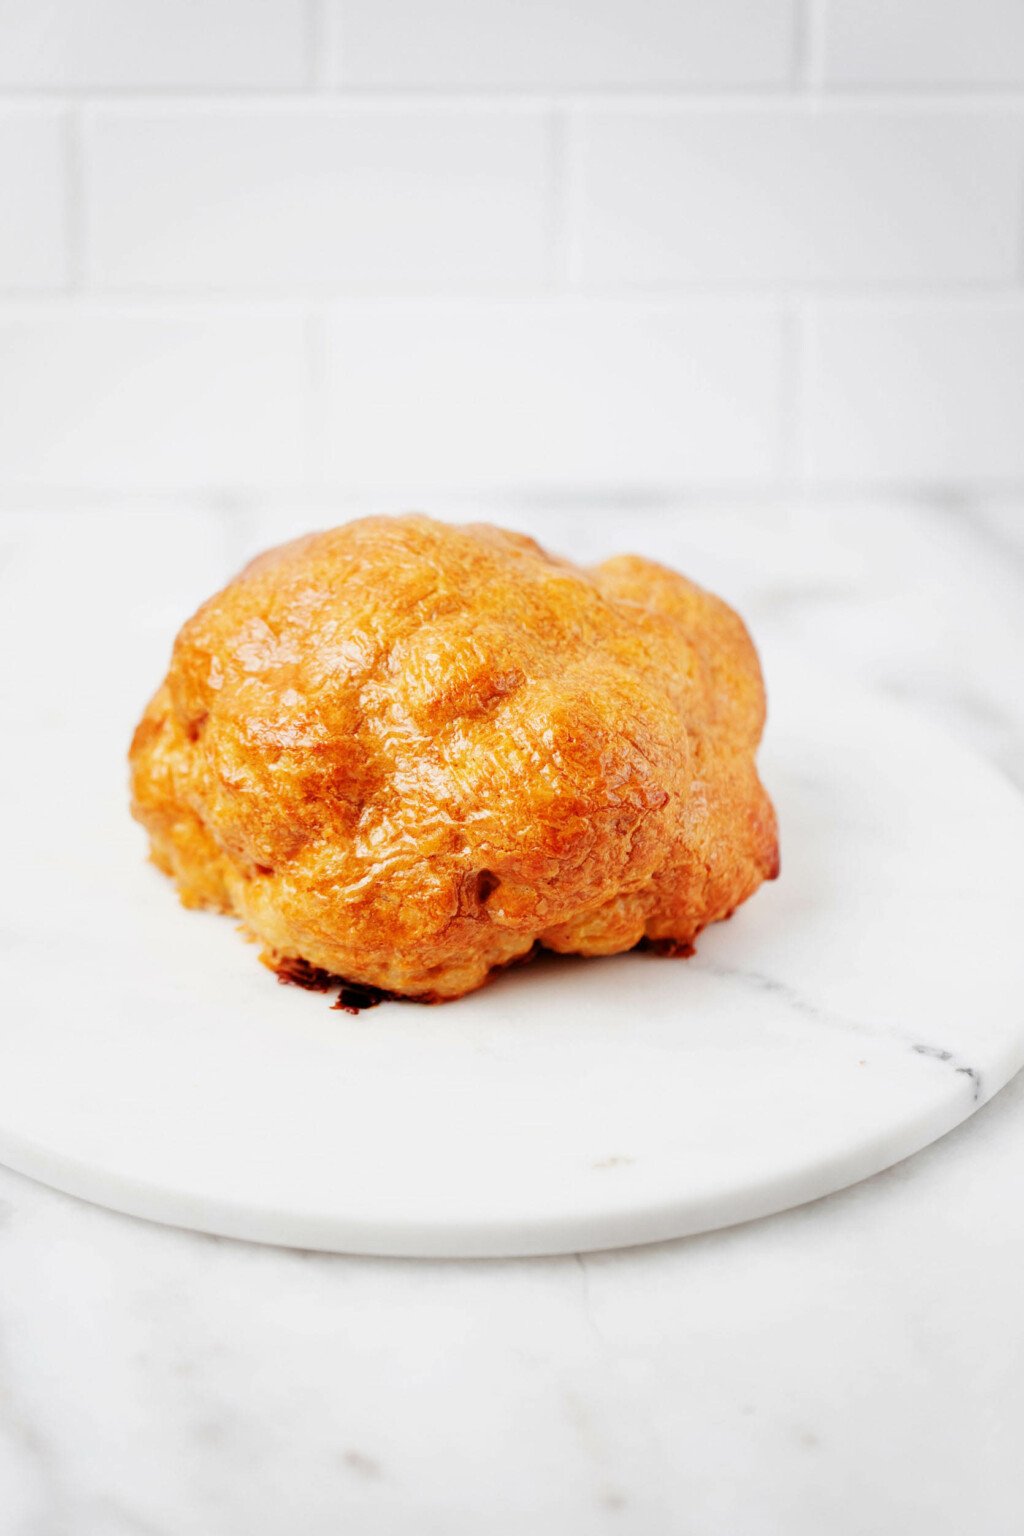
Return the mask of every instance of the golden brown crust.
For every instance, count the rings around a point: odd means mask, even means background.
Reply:
[[[775,816],[753,766],[765,712],[758,659],[742,622],[723,602],[668,569],[631,555],[585,570],[549,556],[528,538],[485,525],[455,527],[411,516],[367,518],[262,554],[186,623],[176,639],[169,673],[138,726],[131,748],[133,813],[149,831],[154,862],[176,879],[183,903],[234,912],[261,943],[268,964],[295,961],[404,996],[455,997],[480,986],[491,971],[542,945],[563,952],[609,955],[650,939],[686,947],[703,926],[727,915],[778,869]]]

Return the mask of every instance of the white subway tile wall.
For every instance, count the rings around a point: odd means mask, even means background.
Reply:
[[[881,284],[1013,282],[1021,259],[1021,189],[1024,185],[1024,113],[1013,110],[893,110],[785,105],[745,110],[592,111],[581,124],[577,238],[580,275],[584,282],[637,286],[685,284]]]
[[[176,89],[299,88],[307,82],[306,0],[0,0],[0,87],[126,91]]]
[[[87,171],[87,276],[97,287],[196,290],[337,288],[341,284],[450,289],[497,282],[536,288],[550,276],[548,226],[552,201],[549,115],[542,111],[339,105],[180,106],[169,109],[104,108],[85,116],[84,142]]]
[[[544,487],[591,490],[642,480],[649,484],[772,481],[782,471],[784,330],[777,308],[761,304],[681,305],[663,302],[629,305],[551,300],[523,304],[454,302],[443,305],[398,300],[339,305],[329,320],[325,370],[329,479],[371,489],[376,481],[400,479],[404,485],[445,485],[456,474],[467,488]]]
[[[129,306],[113,309],[95,302],[0,309],[0,460],[3,482],[14,487],[92,488],[138,491],[154,488],[178,490],[284,487],[300,483],[307,471],[306,422],[310,414],[305,370],[306,344],[301,316],[224,308],[203,313]]]
[[[849,304],[830,306],[812,319],[807,450],[811,475],[823,481],[856,479],[867,484],[885,484],[900,476],[931,487],[1024,480],[1024,301],[981,303],[969,300],[948,304],[923,302],[907,306]]]
[[[297,496],[401,486],[426,502],[434,489],[650,495],[711,486],[752,491],[1024,488],[1024,0],[628,0],[0,0],[0,495],[202,491],[221,497]]]
[[[579,0],[403,0],[326,0],[327,72],[333,83],[375,87],[514,89],[709,86],[785,86],[791,77],[796,19],[795,0]]]
[[[69,274],[66,180],[69,151],[69,133],[63,112],[58,109],[0,105],[0,289],[42,289],[64,286]]]
[[[871,84],[937,87],[966,84],[983,86],[1024,85],[1024,4],[1019,0],[830,0],[823,37],[824,76],[835,84]]]

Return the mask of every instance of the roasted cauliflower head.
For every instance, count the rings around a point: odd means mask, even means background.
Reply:
[[[435,1001],[465,994],[538,945],[560,952],[605,956],[640,944],[684,954],[702,927],[727,915],[779,869],[775,817],[753,761],[765,718],[759,660],[741,621],[726,604],[668,568],[629,555],[586,569],[548,554],[527,537],[482,524],[459,527],[407,516],[373,517],[296,540],[261,555],[185,624],[175,641],[170,669],[137,728],[131,748],[133,812],[149,833],[153,861],[176,881],[182,902],[236,914],[278,973],[324,972],[399,995]]]

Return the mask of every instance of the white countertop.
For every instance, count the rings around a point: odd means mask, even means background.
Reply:
[[[569,1259],[464,1263],[355,1259],[269,1249],[154,1226],[87,1206],[0,1169],[0,1534],[7,1536],[389,1536],[687,1532],[687,1536],[1018,1535],[1024,1503],[1024,1313],[1019,1296],[1024,1263],[1024,1077],[958,1130],[908,1163],[819,1203],[739,1228],[650,1248]],[[841,508],[487,508],[443,507],[524,527],[581,559],[627,546],[670,559],[738,604],[769,657],[776,641],[805,648],[830,667],[929,714],[1024,783],[1024,713],[1018,699],[1024,648],[1024,513],[1011,506],[918,506]],[[332,514],[127,508],[115,513],[10,512],[0,516],[1,665],[33,665],[44,686],[99,686],[74,674],[72,637],[60,633],[60,584],[87,579],[90,559],[118,559],[125,573],[125,620],[146,619],[148,641],[96,703],[96,729],[129,728],[143,676],[155,683],[175,623],[252,548]]]

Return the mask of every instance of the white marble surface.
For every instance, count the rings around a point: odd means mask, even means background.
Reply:
[[[332,1536],[336,1533],[687,1532],[689,1536],[1015,1534],[1024,1504],[1024,1333],[1019,1278],[1024,1266],[1024,1081],[1017,1079],[964,1126],[916,1158],[841,1195],[743,1227],[646,1249],[565,1259],[468,1263],[346,1259],[267,1249],[164,1229],[92,1208],[0,1169],[0,1531],[6,1536]],[[736,600],[763,639],[804,646],[824,663],[924,712],[1021,779],[1024,544],[1017,507],[918,507],[803,509],[486,509],[584,557],[624,543],[669,557]],[[112,515],[11,512],[0,521],[0,657],[82,698],[81,729],[106,729],[132,711],[177,619],[244,550],[325,513],[180,509],[173,522],[133,507]],[[61,590],[86,580],[91,560],[115,561],[125,573],[124,610],[147,624],[148,639],[130,659],[112,654],[107,688],[84,670],[62,619]],[[8,802],[26,765],[7,757],[3,789]]]
[[[983,1106],[1023,1064],[1024,928],[1024,800],[996,770],[911,712],[770,644],[771,721],[759,760],[781,820],[784,871],[728,922],[704,932],[688,964],[635,954],[579,962],[553,957],[513,970],[453,1007],[424,1011],[386,1002],[370,1016],[345,1017],[323,995],[277,986],[225,919],[182,910],[169,883],[144,860],[145,838],[125,814],[123,755],[129,720],[99,730],[90,690],[57,701],[30,731],[32,779],[10,785],[20,810],[5,851],[20,878],[0,885],[0,997],[0,1163],[110,1208],[204,1232],[335,1252],[436,1258],[513,1257],[599,1250],[689,1235],[775,1212],[842,1188],[916,1152]],[[62,615],[102,657],[92,675],[105,676],[109,653],[132,654],[135,636],[120,625],[122,573],[110,564],[63,594]],[[0,713],[32,719],[39,684],[28,668],[0,683]],[[68,742],[74,742],[74,794],[68,794]]]

